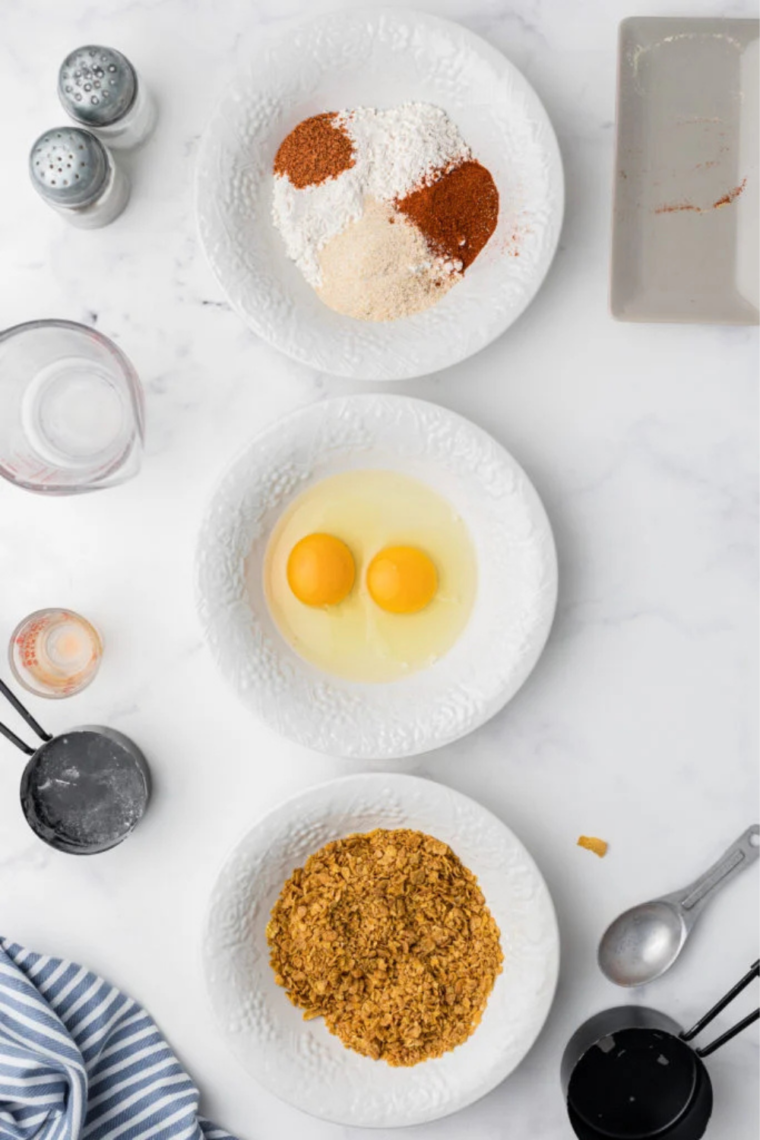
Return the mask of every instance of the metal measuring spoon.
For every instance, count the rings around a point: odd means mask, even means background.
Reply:
[[[671,967],[681,952],[695,922],[706,905],[717,891],[760,855],[760,826],[752,825],[706,873],[685,888],[636,906],[624,912],[608,927],[601,940],[598,953],[599,966],[608,979],[619,985],[629,987],[641,985],[656,979]]]

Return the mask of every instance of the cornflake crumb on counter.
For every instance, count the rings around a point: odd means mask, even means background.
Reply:
[[[577,845],[591,851],[602,859],[607,853],[609,844],[604,840],[597,837],[593,837],[582,835],[577,839]]]
[[[329,843],[314,854],[287,880],[273,909],[266,931],[276,983],[284,987],[291,1002],[304,1010],[304,1019],[322,1016],[329,1031],[339,1037],[346,1047],[394,1066],[407,1066],[439,1056],[467,1040],[479,1023],[503,961],[499,931],[474,876],[445,843],[415,830],[375,830]]]

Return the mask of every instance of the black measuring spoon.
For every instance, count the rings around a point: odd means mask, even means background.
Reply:
[[[579,1140],[699,1140],[705,1133],[712,1113],[713,1097],[711,1080],[704,1059],[760,1017],[760,1010],[754,1011],[705,1047],[695,1049],[689,1044],[760,972],[760,960],[748,972],[688,1033],[669,1016],[644,1006],[623,1006],[604,1011],[587,1020],[576,1032],[566,1047],[561,1066],[561,1078],[571,1125]]]
[[[0,722],[0,733],[29,757],[21,779],[20,795],[22,809],[29,825],[38,837],[53,848],[70,854],[85,855],[106,851],[126,839],[144,815],[150,796],[150,773],[144,755],[130,739],[118,731],[102,726],[84,726],[53,736],[45,731],[0,678],[0,691],[43,742],[35,750]]]

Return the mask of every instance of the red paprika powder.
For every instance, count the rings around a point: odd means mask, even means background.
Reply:
[[[490,172],[477,161],[471,160],[463,163],[444,174],[437,180],[414,191],[396,202],[396,206],[420,229],[434,252],[447,258],[460,260],[464,270],[474,261],[495,230],[499,211],[499,194]]]

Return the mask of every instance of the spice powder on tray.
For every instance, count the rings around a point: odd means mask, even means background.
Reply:
[[[322,1016],[329,1031],[339,1037],[346,1047],[394,1066],[407,1066],[437,1057],[467,1040],[479,1023],[503,961],[499,931],[473,875],[445,843],[415,830],[376,830],[328,843],[288,878],[273,909],[266,931],[276,983],[284,987],[291,1002],[304,1010],[305,1020]]]

